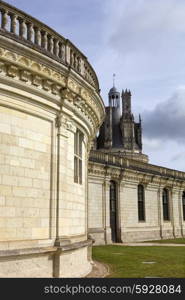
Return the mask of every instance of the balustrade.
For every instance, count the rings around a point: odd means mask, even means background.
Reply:
[[[12,35],[17,38],[18,42],[27,42],[28,47],[31,43],[38,47],[38,51],[44,50],[44,53],[50,55],[60,61],[61,63],[68,64],[77,72],[87,81],[96,88],[99,93],[99,86],[97,78],[95,73],[93,69],[87,60],[87,59],[72,43],[61,36],[44,24],[19,10],[8,4],[0,0],[0,17],[1,21],[0,28],[0,32],[3,31],[3,34]],[[70,57],[67,58],[69,52]]]
[[[123,166],[128,167],[134,169],[139,169],[149,173],[156,173],[156,175],[163,176],[171,177],[175,178],[184,179],[185,177],[185,172],[182,172],[170,169],[164,167],[160,167],[150,164],[145,163],[140,161],[137,161],[130,159],[118,156],[110,153],[102,152],[94,150],[91,150],[89,160],[99,162],[99,163],[110,164],[117,166]],[[129,166],[128,164],[129,161]]]

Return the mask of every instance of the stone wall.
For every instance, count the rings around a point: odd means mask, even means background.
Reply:
[[[185,221],[183,220],[182,209],[182,193],[185,188],[185,181],[174,180],[169,177],[157,176],[155,177],[147,172],[147,168],[151,168],[149,163],[146,167],[146,173],[127,168],[123,169],[110,163],[109,165],[91,161],[89,163],[89,209],[88,213],[89,219],[88,225],[90,234],[95,240],[95,244],[106,244],[112,243],[111,239],[110,216],[110,202],[109,195],[110,181],[115,180],[117,187],[117,242],[130,242],[168,238],[180,237],[184,236]],[[145,221],[138,221],[138,197],[137,192],[138,184],[143,184],[144,188],[145,198],[144,204],[145,208]],[[163,188],[167,188],[169,192],[169,201],[170,221],[164,221],[163,216],[162,194]],[[102,188],[103,193],[100,193],[100,185]],[[105,216],[102,219],[98,216]],[[116,158],[112,161],[116,162]]]
[[[104,118],[104,106],[99,93],[99,84],[95,73],[84,55],[68,41],[40,22],[3,2],[0,5],[0,16],[2,20],[0,27],[0,167],[0,277],[77,277],[84,276],[91,271],[91,262],[90,249],[92,242],[87,235],[87,172],[88,154],[95,135]],[[76,183],[74,179],[74,140],[77,129],[83,134],[82,149],[82,182]],[[29,19],[29,25],[25,36],[25,29]],[[18,25],[20,30],[15,30]],[[40,36],[41,30],[44,35]],[[27,22],[23,22],[26,17]],[[50,39],[46,39],[49,34]]]
[[[50,199],[51,163],[51,122],[29,114],[24,112],[17,111],[13,108],[9,108],[0,106],[0,137],[1,145],[0,150],[1,158],[0,162],[1,184],[0,227],[0,240],[6,241],[10,240],[39,239],[46,239],[50,238]]]

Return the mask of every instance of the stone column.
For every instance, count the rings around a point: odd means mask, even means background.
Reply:
[[[88,162],[90,150],[88,147],[88,144],[91,142],[85,137],[84,136],[83,145],[84,143],[85,155],[85,163],[84,161],[85,165],[85,200],[86,198],[85,203],[85,233],[87,236],[88,228]]]
[[[105,239],[105,243],[107,244],[111,244],[112,242],[111,236],[110,219],[110,181],[107,177],[104,181],[103,186],[103,204],[104,220],[104,224]]]
[[[180,193],[178,188],[173,188],[172,193],[171,206],[172,204],[172,217],[173,233],[174,237],[181,237],[182,233],[181,232],[181,218],[180,203],[180,199],[182,202],[182,193],[181,191]]]
[[[178,211],[175,211],[174,203],[175,199],[175,193],[176,191],[172,188],[173,189],[169,190],[169,203],[170,219],[172,227],[172,232],[174,239],[176,235],[175,222],[175,213],[178,213]]]
[[[58,115],[56,119],[57,135],[57,170],[56,191],[56,243],[58,243],[59,237],[59,209],[60,191],[60,143],[61,125],[61,115]]]
[[[124,189],[125,183],[124,181],[120,181],[119,186],[119,218],[120,234],[120,242],[124,242],[125,238],[125,235],[124,231],[126,228],[126,223],[125,223],[126,221],[124,217],[124,207],[123,209],[124,203]]]
[[[178,204],[179,216],[180,232],[182,237],[184,237],[185,235],[184,227],[183,225],[184,221],[183,218],[182,203],[182,196],[184,189],[180,189],[179,191],[178,200]]]
[[[158,216],[159,232],[160,237],[162,240],[163,235],[162,231],[163,217],[163,212],[162,201],[162,197],[163,187],[159,187],[158,192]]]
[[[116,210],[117,208],[116,214],[117,212],[117,236],[118,242],[122,242],[122,216],[121,205],[121,201],[123,201],[122,192],[123,192],[124,182],[122,182],[124,176],[124,172],[122,171],[121,170],[120,176],[119,183],[118,181],[117,188],[117,206]]]

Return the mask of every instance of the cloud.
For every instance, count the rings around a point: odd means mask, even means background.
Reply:
[[[149,111],[145,110],[142,114],[143,122],[143,128],[144,134],[146,138],[161,140],[162,142],[169,141],[175,141],[178,143],[185,143],[185,87],[181,87],[167,100],[161,103],[156,105],[154,109]]]
[[[145,150],[146,148],[148,152],[153,151],[157,152],[158,151],[162,148],[161,141],[159,139],[155,139],[147,138],[145,135],[143,138],[143,145]]]
[[[176,161],[174,162],[179,161],[183,160],[184,162],[185,156],[185,152],[182,152],[178,153],[171,157],[171,161]]]
[[[166,1],[152,0],[136,0],[134,6],[129,5],[128,1],[119,2],[119,12],[116,9],[115,1],[112,0],[113,10],[116,16],[114,14],[114,29],[110,38],[110,45],[124,54],[141,51],[146,54],[148,51],[156,54],[156,52],[166,48],[166,52],[171,51],[166,47],[175,39],[177,39],[177,34],[185,33],[185,24],[184,20],[185,8],[185,3],[182,1],[170,0]]]
[[[182,168],[184,159],[181,155],[181,159],[179,154],[184,152],[185,135],[183,128],[185,128],[185,91],[184,87],[185,69],[185,0],[179,0],[137,0],[133,1],[127,0],[54,0],[34,0],[30,1],[18,0],[6,0],[10,3],[37,18],[65,37],[70,39],[88,58],[98,76],[103,98],[107,105],[107,94],[112,85],[112,74],[116,72],[116,85],[119,90],[127,88],[131,89],[132,95],[132,105],[134,113],[142,112],[143,126],[143,140],[144,152],[149,155],[151,162],[176,168]],[[173,91],[182,83],[182,87],[173,95]],[[179,159],[173,160],[176,155]]]

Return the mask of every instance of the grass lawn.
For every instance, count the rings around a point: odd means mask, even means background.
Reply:
[[[170,239],[158,240],[148,241],[144,241],[144,243],[150,242],[155,243],[166,243],[181,244],[185,244],[185,238],[178,238],[174,239]]]
[[[108,264],[110,268],[110,275],[107,277],[116,278],[135,278],[154,277],[158,277],[185,278],[185,248],[183,247],[143,246],[123,246],[110,245],[106,246],[93,246],[93,259],[104,263]],[[154,262],[156,263],[149,263]]]

